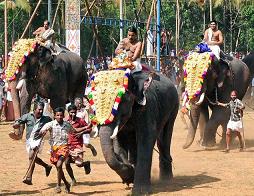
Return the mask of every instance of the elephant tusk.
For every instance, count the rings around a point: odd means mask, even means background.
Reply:
[[[93,126],[92,129],[91,133],[90,134],[91,137],[96,138],[98,135],[98,131],[99,133],[98,128],[97,126]]]
[[[199,105],[204,101],[205,93],[203,92],[200,97],[198,101],[199,102],[194,103],[197,105]]]
[[[21,90],[21,89],[25,83],[26,82],[25,79],[20,79],[22,80],[19,80],[17,85],[16,88],[17,90]]]
[[[182,106],[185,106],[187,100],[187,96],[185,92],[182,104]]]
[[[117,125],[114,130],[112,136],[111,134],[110,138],[113,139],[117,136],[119,128],[119,125]]]

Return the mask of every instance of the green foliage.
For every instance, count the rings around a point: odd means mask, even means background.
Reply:
[[[213,17],[219,23],[219,28],[222,32],[225,40],[225,48],[223,48],[226,52],[235,51],[241,51],[246,52],[254,49],[254,8],[253,1],[249,0],[213,0]],[[197,0],[189,0],[191,1],[180,0],[180,48],[187,50],[193,49],[197,43],[201,42],[200,37],[209,22],[209,0],[204,4],[197,3]],[[8,11],[8,49],[10,49],[13,42],[19,38],[23,32],[26,25],[29,19],[29,3],[31,14],[34,9],[38,1],[36,0],[30,0],[28,5],[28,0],[8,1],[15,3],[16,8]],[[175,48],[176,10],[176,1],[172,1],[162,0],[161,5],[161,27],[172,33],[172,39],[169,44],[170,48]],[[119,27],[115,26],[97,26],[99,40],[105,55],[112,55],[119,39]],[[141,10],[138,20],[143,21],[147,21],[151,9],[152,1],[134,0],[125,0],[124,11],[124,18],[130,20],[136,20],[135,12],[137,13]],[[98,0],[91,10],[93,16],[109,18],[119,18],[119,1],[103,0]],[[92,50],[91,56],[100,55],[95,42],[91,51],[91,46],[93,41],[93,33],[91,25],[86,25],[81,23],[81,55],[85,60]],[[26,37],[32,37],[32,32],[40,26],[47,17],[47,5],[45,0],[40,6],[35,17],[30,26]],[[64,15],[64,2],[63,0],[59,9],[54,27],[56,32],[58,41],[64,44],[65,38]],[[1,9],[1,5],[3,1],[1,1],[0,5],[0,55],[4,50],[4,18],[3,9]],[[81,0],[81,15],[84,15],[86,8],[83,0]],[[58,0],[52,0],[52,9],[54,14]],[[140,38],[145,36],[145,26],[140,29],[141,34]],[[152,12],[152,23],[156,23],[156,18]],[[124,36],[127,32],[127,27],[124,27]],[[235,45],[238,40],[238,46]],[[92,0],[88,2],[91,4]]]

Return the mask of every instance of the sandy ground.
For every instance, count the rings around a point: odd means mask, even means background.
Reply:
[[[238,140],[229,154],[225,154],[221,149],[215,149],[207,151],[202,150],[197,144],[198,133],[193,144],[188,150],[183,150],[182,147],[187,131],[179,116],[177,119],[174,130],[172,146],[173,166],[174,178],[170,185],[164,186],[159,185],[157,181],[158,175],[158,154],[154,151],[152,171],[153,195],[228,195],[233,196],[246,195],[254,196],[254,171],[253,167],[254,161],[254,130],[253,126],[254,120],[254,110],[245,110],[244,121],[246,148],[245,152],[238,152]],[[30,186],[22,183],[22,179],[28,166],[27,155],[25,149],[25,140],[13,141],[8,137],[8,133],[11,129],[11,123],[1,122],[0,128],[0,195],[55,195],[54,188],[56,185],[56,171],[54,167],[49,177],[45,176],[44,169],[39,166],[36,167],[33,177],[33,185]],[[86,151],[87,159],[91,160],[92,173],[86,176],[83,169],[73,166],[74,171],[78,184],[71,189],[71,195],[126,195],[130,193],[130,189],[127,189],[126,185],[122,184],[119,176],[107,166],[102,155],[99,143],[99,139],[92,139],[92,144],[97,147],[98,155],[94,158],[89,150]],[[49,147],[47,141],[44,146],[44,150],[40,157],[47,162],[49,162],[49,156],[46,151]],[[70,181],[70,177],[66,175],[68,180]],[[217,136],[218,142],[221,138]],[[59,195],[65,195],[64,192]]]

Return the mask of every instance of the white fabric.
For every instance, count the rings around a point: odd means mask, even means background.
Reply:
[[[220,47],[217,45],[208,45],[210,49],[211,49],[213,54],[217,57],[218,61],[220,58]]]
[[[83,144],[90,144],[90,134],[84,134],[82,135],[83,139]]]
[[[147,51],[146,49],[147,54],[145,55],[149,56],[152,56],[153,54],[153,35],[151,31],[149,29],[147,32]]]
[[[36,147],[38,147],[40,143],[41,139],[35,140],[31,139],[33,138],[28,138],[30,139],[26,140],[26,150],[28,154]],[[41,153],[43,148],[44,142],[43,140],[42,142],[39,149],[39,153]]]
[[[227,128],[233,130],[231,131],[235,131],[242,132],[242,128],[243,128],[241,119],[240,121],[235,121],[229,120],[228,125],[227,123]]]
[[[41,34],[40,36],[42,39],[47,40],[51,38],[51,36],[55,33],[53,29],[50,28],[48,29]]]
[[[135,66],[135,67],[132,71],[131,69],[131,73],[133,73],[138,72],[142,70],[141,60],[139,57],[137,60],[132,62]]]
[[[220,47],[217,45],[208,45],[210,49],[211,49],[213,54],[217,57],[218,61],[220,58]],[[212,43],[213,32],[211,28],[209,28],[208,31],[208,41],[211,41]]]
[[[252,80],[252,87],[254,87],[254,77]]]

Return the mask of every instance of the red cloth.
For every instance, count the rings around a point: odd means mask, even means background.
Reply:
[[[82,148],[83,144],[83,139],[81,134],[79,137],[75,134],[77,133],[69,133],[68,136],[68,141],[69,149],[72,150],[81,146]],[[73,127],[74,128],[79,128],[87,126],[87,124],[83,119],[76,117],[75,121],[72,121],[69,117],[68,121]]]
[[[53,164],[57,164],[57,162],[62,155],[65,159],[66,159],[69,154],[69,150],[67,145],[62,145],[64,146],[53,146],[51,149],[51,153],[50,162]]]

